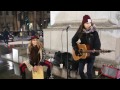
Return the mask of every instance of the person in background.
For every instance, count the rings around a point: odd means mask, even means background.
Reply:
[[[9,33],[7,29],[6,28],[3,32],[3,36],[4,42],[8,45]]]

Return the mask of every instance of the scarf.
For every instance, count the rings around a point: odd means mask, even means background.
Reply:
[[[89,30],[83,29],[83,33],[90,33],[95,31],[96,30],[94,26],[91,26]]]

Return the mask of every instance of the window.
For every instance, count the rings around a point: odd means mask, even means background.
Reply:
[[[50,13],[50,11],[47,11],[47,13]]]
[[[15,11],[12,11],[12,15],[15,15]]]
[[[9,15],[9,11],[6,11],[6,15]]]
[[[2,11],[0,11],[0,15],[2,15]]]

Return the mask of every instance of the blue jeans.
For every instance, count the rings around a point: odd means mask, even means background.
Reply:
[[[95,59],[94,56],[93,58],[81,59],[79,61],[79,72],[81,79],[92,79],[93,78],[92,75],[93,67]],[[87,78],[84,72],[84,67],[87,62]]]

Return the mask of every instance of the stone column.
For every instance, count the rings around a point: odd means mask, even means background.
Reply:
[[[34,16],[33,14],[34,20],[33,18],[34,21],[33,26],[34,28],[32,29],[36,30],[37,29],[36,22],[36,11],[34,11]]]
[[[19,14],[21,12],[17,11],[17,26],[17,30],[21,28],[20,25],[20,20],[18,19],[19,17],[20,19]]]

